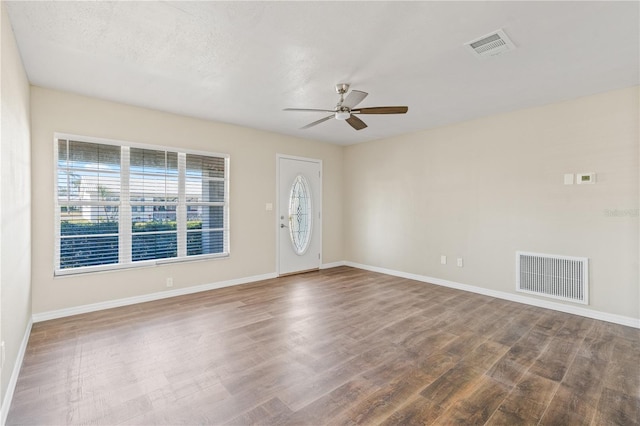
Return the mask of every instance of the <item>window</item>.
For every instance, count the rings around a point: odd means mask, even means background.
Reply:
[[[304,254],[309,246],[312,228],[311,204],[310,189],[307,181],[303,175],[298,175],[294,180],[290,191],[289,204],[289,223],[290,237],[295,253],[299,255]]]
[[[121,145],[101,141],[60,138],[56,140],[57,145],[56,244],[56,273],[60,274],[117,268],[200,257],[229,255],[228,207],[228,155],[182,152],[177,150]]]

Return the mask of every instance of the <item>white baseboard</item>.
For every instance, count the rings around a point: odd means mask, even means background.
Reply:
[[[33,314],[32,319],[34,323],[60,318],[112,308],[125,306],[189,294],[238,285],[251,283],[278,277],[275,273],[269,273],[260,275],[206,284],[160,292],[90,304]]]
[[[568,305],[563,304],[500,291],[487,289],[479,287],[431,277],[399,271],[393,270],[346,261],[344,265],[356,268],[414,280],[484,295],[520,303],[577,315],[636,328],[640,328],[640,319],[588,309],[583,307]]]
[[[511,301],[554,310],[632,327],[640,329],[640,319],[633,318],[555,302],[542,300],[525,296],[459,283],[442,279],[404,272],[347,261],[339,261],[320,265],[321,270],[341,266],[348,266],[433,284],[489,296]],[[266,274],[178,289],[91,304],[34,314],[32,318],[33,323],[85,313],[140,303],[226,287],[250,283],[263,280],[277,278],[277,273]]]
[[[250,283],[270,279],[277,278],[277,273],[269,273],[260,275],[213,283],[160,292],[90,304],[57,310],[33,314],[32,319],[34,323],[55,319],[112,308],[130,305],[194,293],[232,286]],[[322,264],[319,269],[325,269],[337,267],[346,265],[344,261]]]
[[[19,374],[24,358],[33,322],[29,320],[18,352],[14,366],[2,404],[0,411],[0,425],[4,426],[5,425],[13,397]]]
[[[320,267],[320,269],[326,269],[338,267],[347,265],[345,261],[337,261],[339,262],[334,262],[322,264]]]

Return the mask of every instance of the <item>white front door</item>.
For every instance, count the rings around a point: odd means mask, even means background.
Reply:
[[[322,219],[321,212],[321,161],[317,160],[283,156],[279,155],[277,159],[278,179],[278,207],[277,211],[278,253],[278,275],[283,275],[320,268],[321,260]]]

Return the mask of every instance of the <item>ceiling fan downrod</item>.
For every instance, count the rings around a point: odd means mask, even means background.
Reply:
[[[345,120],[351,117],[351,112],[349,108],[342,106],[344,99],[344,94],[348,92],[350,85],[345,83],[340,84],[336,84],[336,92],[340,95],[340,99],[336,106],[335,118],[341,120]]]

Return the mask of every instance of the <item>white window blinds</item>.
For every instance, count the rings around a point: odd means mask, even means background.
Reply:
[[[107,143],[58,138],[57,145],[56,269],[57,273],[79,272],[132,266],[165,260],[192,258],[196,256],[219,256],[228,254],[229,239],[228,216],[229,199],[228,188],[228,155],[192,153],[169,149],[153,149]]]

